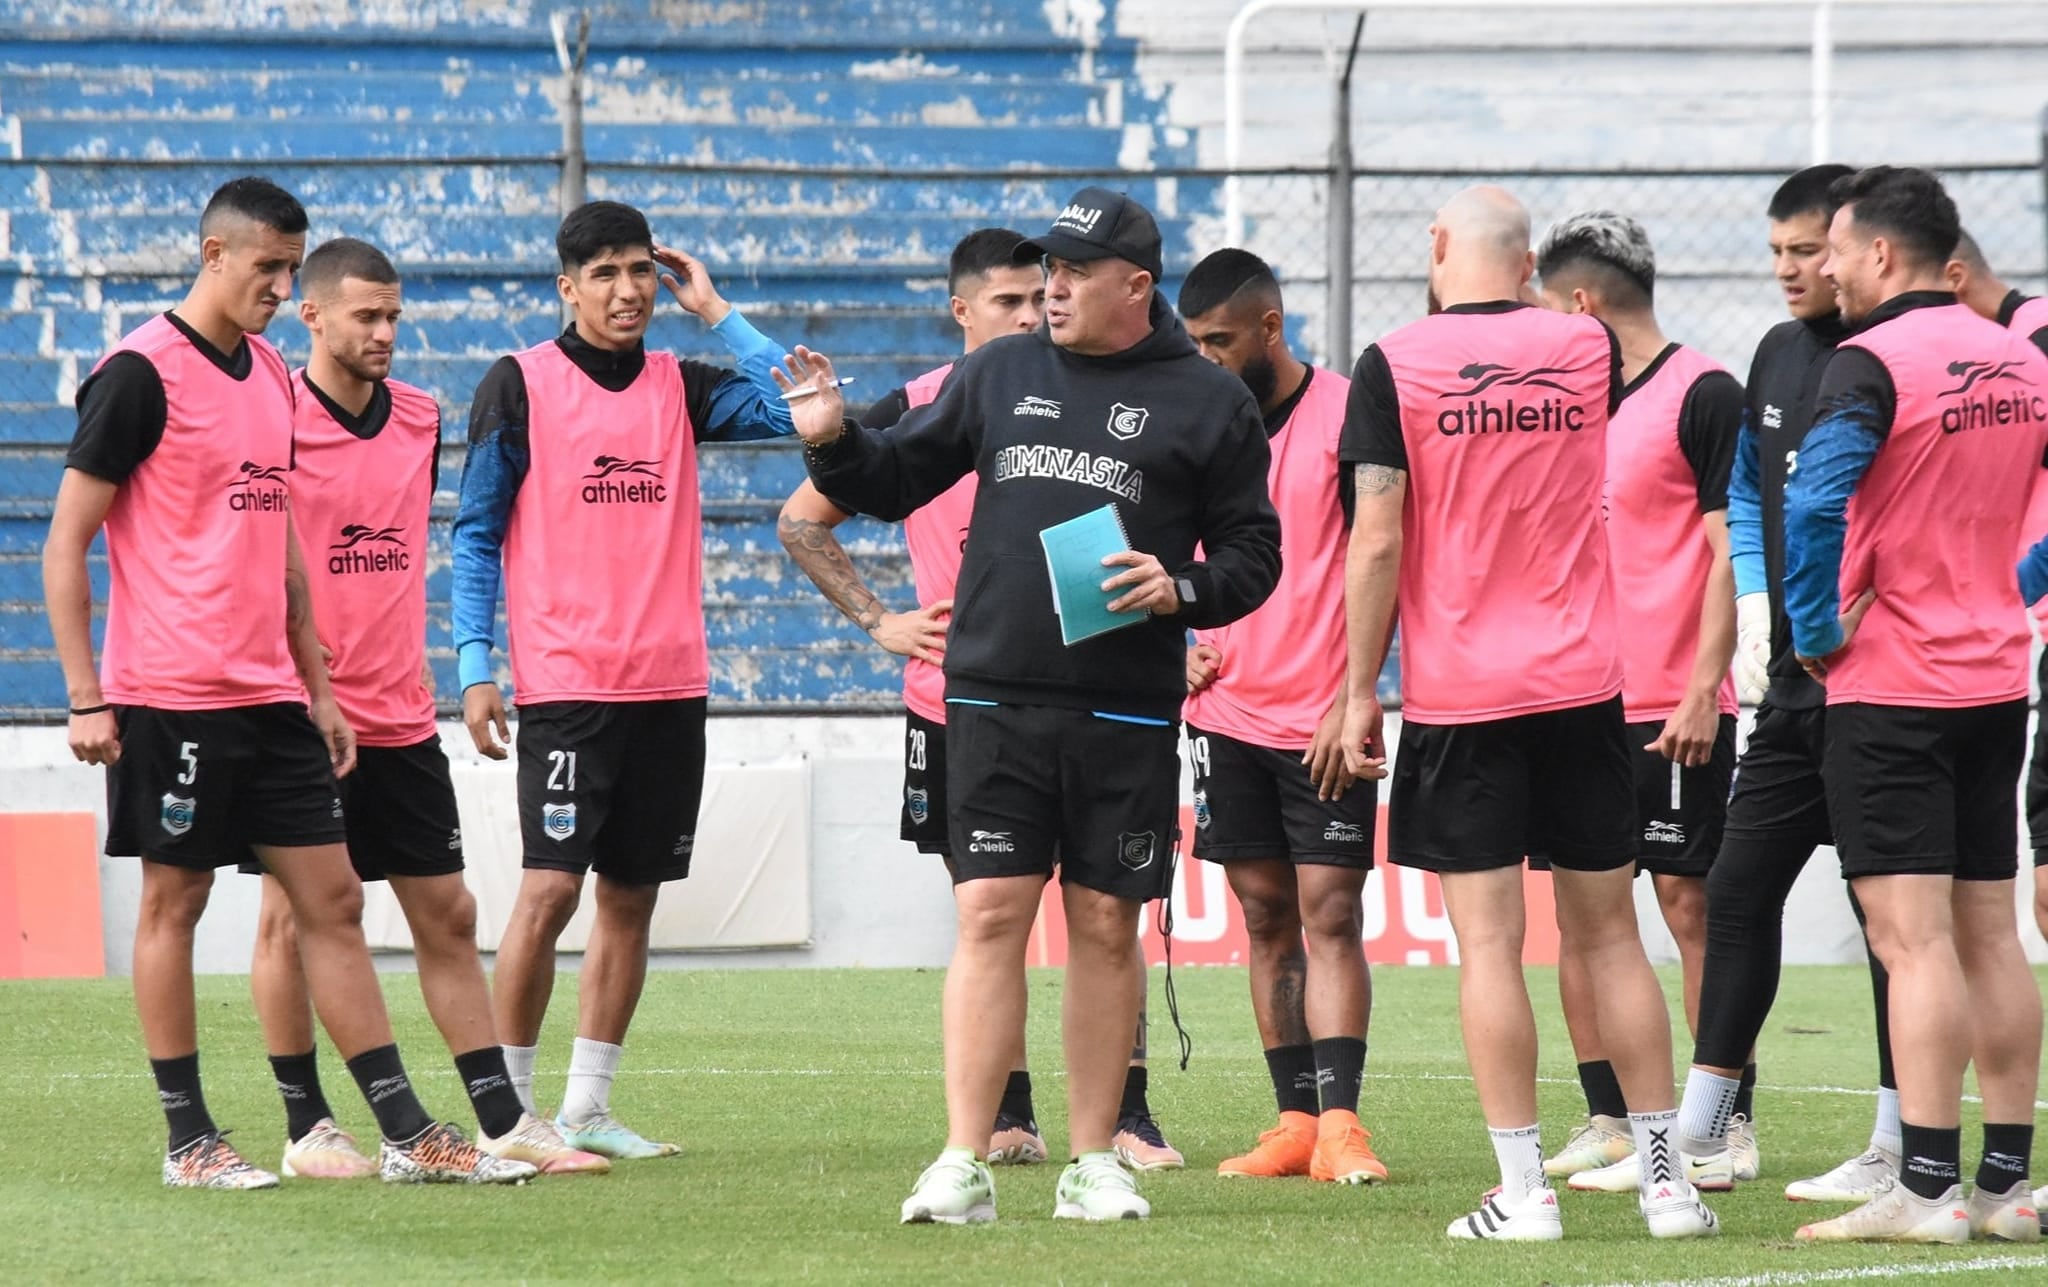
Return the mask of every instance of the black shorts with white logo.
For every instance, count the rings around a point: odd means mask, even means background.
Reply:
[[[911,710],[906,717],[904,791],[900,833],[901,840],[914,843],[921,854],[949,855],[952,850],[948,838],[946,778],[946,725],[928,719]]]
[[[1389,861],[1439,873],[1477,872],[1520,865],[1530,853],[1547,855],[1554,867],[1601,872],[1627,866],[1636,858],[1633,822],[1634,772],[1620,698],[1589,705],[1463,725],[1429,725],[1403,719],[1389,802]]]
[[[525,868],[597,873],[620,883],[646,885],[686,878],[690,869],[704,778],[706,698],[644,701],[563,701],[520,706],[517,733],[517,795]]]
[[[395,877],[433,877],[462,872],[464,866],[459,817],[448,761],[437,734],[415,745],[399,747],[358,746],[356,768],[338,783],[346,827],[346,841],[352,865],[362,881],[373,882]],[[250,860],[239,867],[246,874],[261,874],[261,866]]]
[[[1128,900],[1151,900],[1167,893],[1177,838],[1179,775],[1177,725],[1140,724],[1057,707],[950,703],[947,729],[949,822],[956,883],[982,878],[1060,873],[1061,880]]]
[[[1947,874],[1959,880],[2009,881],[2017,875],[2018,824],[2014,804],[2027,741],[2028,702],[2019,700],[1972,707],[1925,708],[1843,703],[1828,708],[1825,761],[1828,802],[1845,877],[1910,874]]]
[[[1814,847],[1832,844],[1834,835],[1822,773],[1828,716],[1826,706],[1788,710],[1766,702],[1758,707],[1749,737],[1738,759],[1725,819],[1725,835],[1741,839],[1794,841]]]
[[[1663,732],[1664,721],[1630,723],[1627,728],[1634,769],[1639,868],[1643,873],[1704,878],[1720,849],[1736,757],[1736,717],[1722,714],[1709,762],[1698,767],[1682,767],[1658,752],[1639,749],[1655,741]]]
[[[1215,863],[1266,859],[1370,869],[1374,859],[1374,836],[1377,820],[1377,783],[1357,781],[1336,801],[1319,801],[1301,752],[1264,747],[1188,725],[1189,753],[1194,769],[1194,856]]]
[[[133,706],[115,707],[122,755],[107,771],[108,829],[105,852],[111,856],[140,856],[159,863],[202,871],[244,862],[252,845],[297,848],[341,843],[345,838],[343,809],[324,739],[300,703],[275,704],[195,711]]]

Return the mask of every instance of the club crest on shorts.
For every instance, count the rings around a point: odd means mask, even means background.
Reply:
[[[1129,441],[1139,436],[1146,424],[1149,414],[1148,408],[1126,406],[1120,402],[1112,405],[1107,427],[1111,435],[1121,441]]]
[[[1193,800],[1193,811],[1195,824],[1198,830],[1206,831],[1209,827],[1211,822],[1211,812],[1206,791],[1199,790],[1194,793]]]
[[[541,814],[543,829],[548,837],[558,842],[565,840],[574,835],[576,828],[576,803],[545,802],[542,806]]]
[[[906,806],[909,817],[915,825],[922,826],[929,820],[930,814],[928,790],[922,788],[906,788]]]
[[[195,800],[168,792],[162,796],[160,818],[162,829],[171,836],[181,836],[189,832],[193,824]]]
[[[1128,869],[1136,871],[1149,867],[1155,859],[1156,833],[1150,830],[1142,832],[1130,832],[1120,833],[1117,841],[1119,862]]]

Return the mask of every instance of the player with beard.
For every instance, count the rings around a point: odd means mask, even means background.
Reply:
[[[1320,1181],[1368,1185],[1388,1178],[1357,1118],[1372,994],[1362,943],[1362,889],[1373,866],[1377,787],[1350,774],[1339,745],[1344,713],[1343,561],[1351,504],[1351,481],[1336,461],[1350,381],[1300,362],[1288,347],[1280,286],[1267,263],[1243,249],[1223,249],[1202,260],[1182,283],[1178,308],[1202,355],[1240,376],[1257,400],[1271,448],[1268,482],[1287,554],[1275,593],[1257,611],[1218,629],[1196,631],[1188,657],[1187,748],[1195,773],[1195,857],[1222,864],[1246,918],[1253,1007],[1281,1118],[1247,1154],[1223,1161],[1219,1173],[1239,1177],[1309,1176]]]
[[[609,1170],[607,1159],[565,1147],[552,1123],[522,1111],[492,1027],[489,995],[475,940],[476,906],[464,883],[459,813],[438,726],[426,654],[427,534],[438,473],[441,413],[429,393],[389,378],[402,304],[398,274],[382,251],[360,240],[338,237],[309,253],[301,273],[301,316],[313,340],[308,364],[295,374],[293,520],[315,552],[306,572],[336,700],[358,737],[358,767],[340,782],[350,860],[363,881],[388,881],[410,926],[421,991],[472,1103],[484,1152],[554,1173]],[[376,1169],[334,1121],[319,1083],[310,1006],[288,899],[277,877],[266,874],[250,983],[288,1119],[283,1175],[347,1179]]]

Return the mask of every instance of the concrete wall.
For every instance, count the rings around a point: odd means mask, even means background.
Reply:
[[[804,948],[740,952],[666,954],[661,964],[677,967],[876,966],[944,966],[952,946],[952,903],[943,869],[896,838],[901,779],[900,720],[892,717],[737,717],[712,720],[708,744],[713,764],[762,763],[804,754],[812,760],[812,944]],[[13,810],[100,810],[104,799],[100,774],[71,762],[58,729],[0,728],[0,795]],[[1837,963],[1860,960],[1860,943],[1832,852],[1825,849],[1810,862],[1796,887],[1786,919],[1786,960],[1793,963]],[[222,874],[200,934],[198,968],[203,972],[244,973],[255,922],[257,881],[229,873]],[[100,864],[108,970],[116,974],[128,971],[139,881],[138,863],[130,859],[103,859]],[[1676,959],[1646,882],[1638,882],[1638,907],[1646,944],[1656,960]],[[2048,959],[2029,912],[2032,870],[2024,868],[2018,893],[2024,937],[2035,960]],[[481,765],[460,728],[449,727],[443,737],[459,762]],[[690,898],[692,885],[684,881],[666,896]],[[511,770],[505,767],[503,789],[512,792]],[[1398,718],[1390,720],[1390,738],[1398,736]],[[407,959],[391,955],[386,961],[402,967]]]

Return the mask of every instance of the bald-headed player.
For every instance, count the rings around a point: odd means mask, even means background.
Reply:
[[[1244,913],[1249,940],[1253,1007],[1281,1118],[1249,1152],[1220,1163],[1220,1174],[1242,1177],[1308,1176],[1317,1180],[1365,1185],[1388,1177],[1357,1117],[1370,1007],[1370,979],[1362,949],[1362,888],[1373,866],[1377,786],[1356,780],[1344,764],[1340,741],[1344,711],[1343,560],[1352,489],[1336,458],[1350,382],[1297,360],[1288,346],[1280,285],[1265,261],[1233,247],[1205,257],[1186,277],[1177,301],[1187,329],[1204,355],[1242,379],[1258,402],[1272,452],[1267,481],[1287,549],[1278,586],[1263,606],[1233,624],[1193,633],[1185,711],[1195,790],[1194,856],[1222,864]]]
[[[1639,1207],[1654,1237],[1701,1237],[1719,1231],[1678,1160],[1667,1010],[1638,933],[1631,888],[1636,856],[1632,754],[1624,715],[1621,646],[1601,508],[1609,417],[1619,400],[1621,352],[1613,333],[1591,317],[1563,315],[1520,302],[1532,265],[1527,211],[1503,189],[1479,186],[1457,194],[1430,226],[1429,282],[1444,311],[1395,331],[1364,351],[1355,370],[1340,457],[1356,471],[1357,505],[1347,562],[1348,692],[1343,745],[1354,774],[1383,774],[1382,716],[1375,689],[1397,616],[1403,635],[1401,743],[1390,794],[1390,855],[1395,863],[1437,872],[1460,951],[1460,1011],[1473,1078],[1499,1163],[1500,1189],[1446,1229],[1451,1238],[1549,1241],[1564,1236],[1556,1194],[1546,1184],[1537,1115],[1535,1022],[1522,970],[1524,855],[1545,852],[1552,862],[1559,926],[1597,980],[1595,1019],[1625,1096],[1640,1166]]]
[[[267,180],[246,176],[217,189],[200,217],[200,273],[180,305],[125,336],[78,391],[79,419],[42,557],[48,616],[71,703],[68,743],[78,760],[107,766],[107,853],[143,859],[133,976],[137,1009],[170,1139],[161,1174],[165,1186],[234,1190],[276,1187],[277,1178],[246,1163],[218,1130],[201,1093],[191,955],[217,867],[239,864],[252,850],[289,897],[312,1000],[381,1128],[381,1176],[388,1182],[515,1181],[535,1174],[531,1165],[491,1159],[424,1111],[401,1064],[361,925],[362,888],[349,862],[336,780],[355,768],[355,741],[323,666],[301,550],[292,530],[293,396],[288,367],[261,334],[287,299],[303,255],[308,216],[296,198]],[[104,527],[111,580],[104,649],[95,667],[87,550]]]
[[[430,394],[389,377],[402,304],[399,275],[383,252],[360,239],[336,238],[311,251],[301,272],[301,316],[313,340],[307,365],[295,374],[293,506],[296,528],[315,552],[307,567],[309,588],[336,699],[358,737],[358,767],[340,782],[350,859],[363,881],[388,881],[410,927],[422,994],[451,1053],[479,1123],[479,1146],[489,1157],[530,1163],[544,1172],[608,1171],[607,1159],[566,1147],[552,1123],[523,1111],[493,1029],[489,996],[475,940],[476,906],[464,883],[459,813],[438,726],[426,654],[426,545],[439,459],[440,413]],[[347,1179],[376,1169],[333,1120],[318,1079],[310,1008],[289,901],[278,878],[266,875],[250,983],[288,1120],[283,1175]]]
[[[1655,315],[1655,253],[1646,230],[1635,219],[1604,209],[1575,215],[1551,229],[1535,260],[1546,306],[1566,313],[1585,313],[1605,323],[1619,339],[1624,385],[1607,436],[1606,514],[1623,662],[1623,698],[1634,768],[1637,869],[1650,875],[1666,923],[1679,947],[1687,1024],[1695,1025],[1706,936],[1706,877],[1718,850],[1734,762],[1737,706],[1730,666],[1736,635],[1733,571],[1728,557],[1727,480],[1743,412],[1743,387],[1717,361],[1666,338]],[[1589,1111],[1588,1121],[1546,1166],[1547,1174],[1569,1176],[1573,1189],[1634,1193],[1637,1167],[1623,1099],[1594,1020],[1593,978],[1569,940],[1561,945],[1559,984]],[[1736,1163],[1737,1179],[1755,1178],[1754,1139],[1746,1124],[1737,1140],[1746,1156]]]

